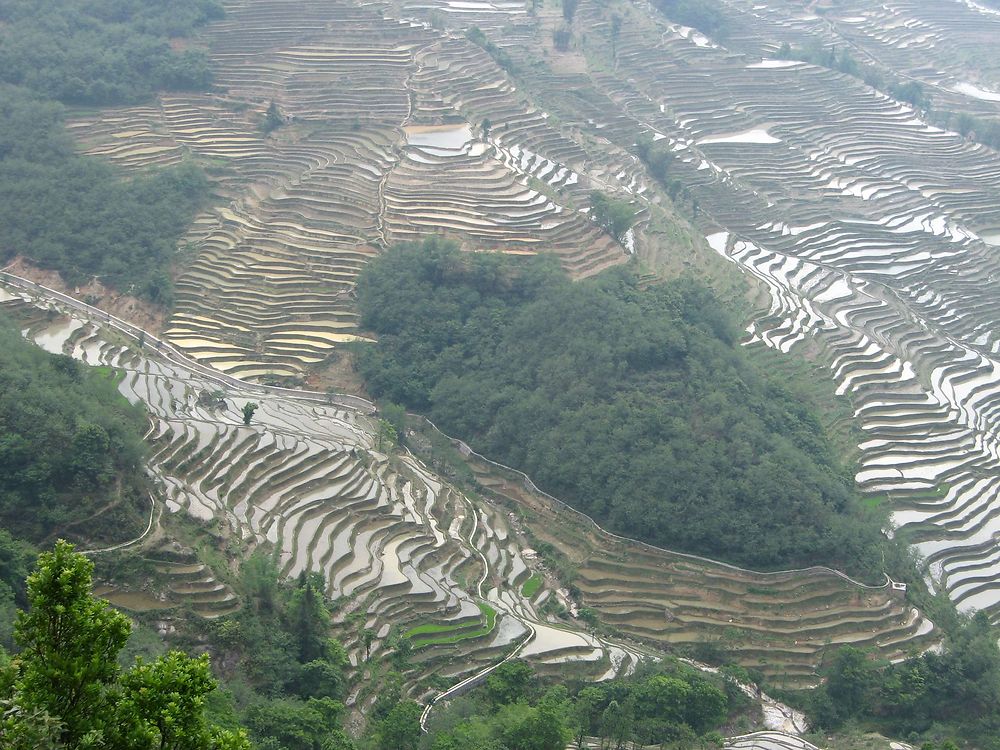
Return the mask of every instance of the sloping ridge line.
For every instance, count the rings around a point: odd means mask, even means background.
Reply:
[[[526,489],[543,496],[568,511],[586,520],[601,534],[617,541],[635,544],[658,553],[665,553],[755,576],[784,576],[813,573],[836,576],[856,586],[870,590],[881,590],[892,584],[893,580],[884,571],[885,581],[881,584],[875,585],[867,584],[852,578],[843,572],[826,566],[812,566],[805,568],[776,571],[756,571],[698,555],[680,552],[664,548],[631,538],[618,535],[603,528],[590,516],[540,489],[524,472],[490,459],[475,451],[465,442],[444,432],[426,416],[417,414],[408,414],[426,421],[437,432],[457,446],[464,455],[471,455],[495,467],[519,475],[523,480]]]

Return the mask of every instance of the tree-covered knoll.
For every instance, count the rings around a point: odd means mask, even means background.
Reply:
[[[148,507],[141,464],[144,451],[141,438],[147,426],[143,410],[132,406],[117,392],[115,383],[103,373],[80,364],[66,356],[50,354],[27,342],[5,321],[0,321],[0,440],[0,525],[16,536],[36,543],[56,533],[123,540],[140,529]]]
[[[817,415],[797,394],[754,364],[738,345],[739,329],[706,287],[688,278],[641,290],[629,271],[616,271],[573,284],[544,258],[522,265],[497,255],[463,254],[449,244],[434,242],[391,250],[370,265],[357,285],[363,325],[378,334],[378,345],[360,350],[359,368],[373,394],[427,413],[441,428],[464,439],[490,457],[526,471],[544,489],[574,505],[614,531],[674,549],[704,554],[760,569],[826,563],[858,570],[877,569],[878,525],[860,514],[847,471],[839,464]]]
[[[173,50],[169,39],[187,36],[197,27],[224,14],[217,0],[6,0],[0,4],[0,81],[27,88],[45,98],[73,104],[102,105],[139,102],[160,89],[204,89],[212,79],[206,55],[198,50]]]

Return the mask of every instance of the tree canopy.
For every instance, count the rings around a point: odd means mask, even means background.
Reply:
[[[205,699],[216,687],[206,655],[195,659],[174,651],[148,664],[140,661],[123,673],[117,660],[132,628],[128,618],[91,594],[93,564],[62,540],[51,551],[40,555],[36,571],[27,578],[28,611],[18,613],[14,636],[22,650],[13,661],[7,661],[0,679],[0,704],[4,712],[0,724],[0,743],[3,747],[44,749],[111,748],[119,750],[250,750],[245,735],[211,726],[204,716]]]
[[[373,394],[427,412],[438,425],[497,460],[524,470],[543,488],[617,531],[652,543],[761,568],[827,563],[857,567],[874,558],[879,541],[877,525],[859,517],[848,472],[841,466],[814,411],[799,396],[755,364],[738,345],[739,329],[706,287],[688,278],[642,290],[628,271],[616,271],[573,284],[544,258],[523,264],[490,254],[463,254],[447,243],[433,242],[391,250],[370,265],[357,285],[363,325],[378,334],[378,345],[360,350],[359,368]]]
[[[982,612],[952,628],[942,649],[894,664],[876,661],[871,654],[857,648],[845,647],[837,652],[825,669],[825,684],[811,693],[806,700],[814,723],[826,730],[836,729],[848,721],[863,722],[891,735],[910,737],[922,735],[960,737],[985,750],[1000,750],[1000,653],[996,633],[986,613]]]
[[[605,681],[597,686],[571,683],[545,687],[527,663],[516,661],[503,664],[472,694],[432,713],[427,746],[433,750],[564,750],[572,740],[576,747],[583,747],[585,737],[600,737],[603,747],[623,747],[626,742],[644,746],[681,740],[692,742],[698,738],[712,739],[730,711],[743,702],[738,690],[731,690],[725,678],[710,678],[670,659],[659,664],[643,666],[640,673],[630,678]]]
[[[108,285],[168,306],[171,302],[170,263],[180,237],[208,196],[208,183],[201,171],[190,165],[150,172],[129,179],[101,160],[77,155],[73,141],[64,129],[61,102],[76,105],[104,105],[140,102],[160,88],[206,88],[211,80],[207,59],[201,51],[173,51],[170,38],[185,36],[199,25],[221,16],[221,6],[214,0],[9,0],[0,4],[0,263],[20,254],[43,267],[57,269],[70,284],[97,276]]]
[[[168,40],[189,35],[196,27],[223,16],[222,6],[215,0],[23,0],[5,0],[0,7],[0,81],[29,89],[45,98],[73,104],[102,105],[139,102],[160,89],[203,89],[211,83],[211,73],[205,54],[196,50],[175,51]]]
[[[66,356],[50,354],[24,339],[4,318],[0,318],[0,421],[0,525],[18,537],[39,543],[57,531],[76,533],[73,523],[99,515],[102,522],[89,525],[102,528],[119,542],[143,523],[148,505],[145,495],[146,481],[141,467],[144,450],[141,437],[146,428],[145,413],[122,397],[110,372],[91,369]],[[95,529],[87,528],[88,537]]]

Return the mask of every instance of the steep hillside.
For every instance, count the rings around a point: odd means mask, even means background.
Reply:
[[[358,363],[372,393],[427,413],[444,431],[464,437],[475,449],[528,473],[544,488],[618,533],[658,545],[761,569],[783,569],[824,563],[881,580],[879,519],[863,515],[814,410],[757,367],[736,344],[738,328],[705,286],[688,279],[642,289],[628,273],[605,274],[577,284],[537,264],[505,262],[493,256],[463,256],[455,246],[428,243],[389,251],[365,269],[358,286],[362,323],[379,337],[377,346],[364,348]]]
[[[110,368],[95,371],[66,356],[46,351],[23,339],[11,320],[3,316],[0,325],[0,432],[0,526],[16,536],[36,544],[49,543],[58,537],[108,543],[121,542],[140,533],[149,513],[148,484],[143,471],[145,448],[141,440],[147,426],[144,410],[128,403],[116,389],[123,374]],[[30,327],[50,325],[51,320],[42,314]]]

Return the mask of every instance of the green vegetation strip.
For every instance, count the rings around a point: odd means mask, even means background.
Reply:
[[[536,573],[529,578],[523,585],[521,591],[522,596],[526,598],[531,598],[538,591],[542,584],[543,581],[542,576]]]
[[[481,613],[485,620],[485,625],[475,630],[465,630],[469,626],[464,624],[446,625],[439,625],[429,624],[415,627],[404,634],[404,638],[412,638],[419,635],[432,635],[432,637],[416,639],[412,642],[413,648],[420,648],[433,645],[450,644],[474,638],[478,638],[491,633],[496,624],[497,612],[490,605],[481,602],[477,603]]]

